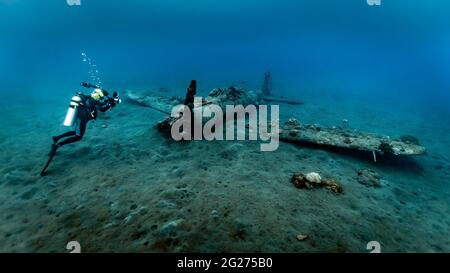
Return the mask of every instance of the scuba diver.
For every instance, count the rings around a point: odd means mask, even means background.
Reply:
[[[77,92],[70,102],[68,111],[64,123],[65,126],[72,126],[73,130],[67,132],[57,136],[52,137],[53,142],[49,156],[50,157],[46,165],[40,174],[45,176],[45,171],[56,152],[59,147],[79,141],[83,138],[88,121],[97,119],[98,111],[105,112],[111,109],[121,102],[121,100],[117,92],[113,92],[110,97],[108,92],[98,86],[88,83],[82,82],[81,85],[86,88],[94,88],[93,92],[89,95],[84,94]]]

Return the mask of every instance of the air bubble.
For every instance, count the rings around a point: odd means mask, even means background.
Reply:
[[[93,63],[91,59],[87,56],[87,54],[83,52],[82,54],[81,52],[82,60],[82,61],[88,64],[88,75],[92,82],[93,81],[96,85],[100,86],[101,85],[101,81],[99,73],[99,70],[97,69],[97,65]]]

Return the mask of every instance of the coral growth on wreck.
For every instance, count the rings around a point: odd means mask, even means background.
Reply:
[[[331,179],[322,178],[318,173],[313,172],[305,174],[300,172],[293,175],[291,180],[295,187],[303,189],[324,188],[328,189],[335,193],[343,193],[343,187],[335,181]]]

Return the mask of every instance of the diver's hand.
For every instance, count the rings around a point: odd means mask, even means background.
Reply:
[[[108,98],[108,102],[111,106],[112,107],[116,106],[116,105],[121,103],[122,101],[119,96],[117,92],[113,92],[113,96]]]

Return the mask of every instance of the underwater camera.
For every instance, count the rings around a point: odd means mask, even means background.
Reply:
[[[108,97],[108,104],[109,102],[112,106],[113,108],[116,105],[121,103],[123,101],[120,98],[118,93],[114,91],[112,95],[112,97]]]

